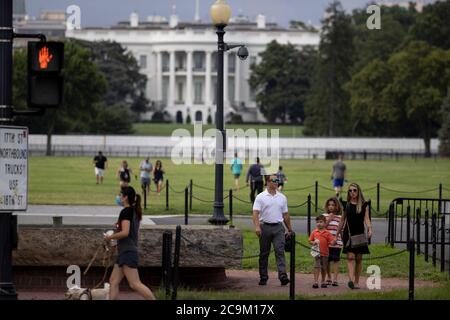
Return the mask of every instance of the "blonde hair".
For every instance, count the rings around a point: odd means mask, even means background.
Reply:
[[[342,214],[342,207],[341,202],[337,199],[339,198],[334,197],[330,197],[325,201],[324,208],[324,212],[328,213],[328,204],[331,200],[332,201],[335,203],[336,209],[336,214]]]
[[[349,190],[352,186],[358,189],[358,194],[356,212],[358,214],[360,213],[365,202],[365,200],[362,191],[360,187],[357,183],[351,183],[349,186]],[[351,199],[350,193],[348,191],[347,198],[347,203],[350,203]]]

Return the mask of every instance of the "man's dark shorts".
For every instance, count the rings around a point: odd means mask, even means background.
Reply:
[[[119,255],[118,256],[116,262],[119,266],[119,267],[123,267],[125,265],[131,268],[138,268],[139,258],[138,252],[134,251],[126,251]]]
[[[240,173],[238,174],[234,174],[234,178],[237,179],[239,179],[240,175]]]
[[[333,187],[342,187],[344,183],[344,179],[334,179],[333,182]]]
[[[331,247],[329,249],[329,254],[328,261],[331,262],[339,262],[340,260],[341,248],[337,248]]]

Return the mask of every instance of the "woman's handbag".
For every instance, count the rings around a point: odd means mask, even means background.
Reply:
[[[347,242],[346,247],[355,248],[356,248],[369,245],[368,244],[368,240],[367,237],[365,233],[355,235],[351,236],[348,220],[346,222],[348,230],[349,235],[349,239]]]

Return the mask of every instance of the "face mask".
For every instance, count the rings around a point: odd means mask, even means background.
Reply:
[[[119,206],[123,206],[123,201],[122,203],[121,198],[118,194],[115,199],[115,203]]]

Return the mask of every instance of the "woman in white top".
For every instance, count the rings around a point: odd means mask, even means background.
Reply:
[[[341,220],[342,208],[340,201],[334,197],[326,200],[324,207],[326,213],[322,214],[327,218],[326,225],[326,229],[334,236],[336,236],[338,227]],[[336,244],[329,246],[329,261],[327,271],[328,276],[327,285],[338,286],[337,280],[339,272],[339,264],[341,251],[343,244],[340,235],[337,239]],[[331,273],[333,273],[333,279],[332,281]]]

